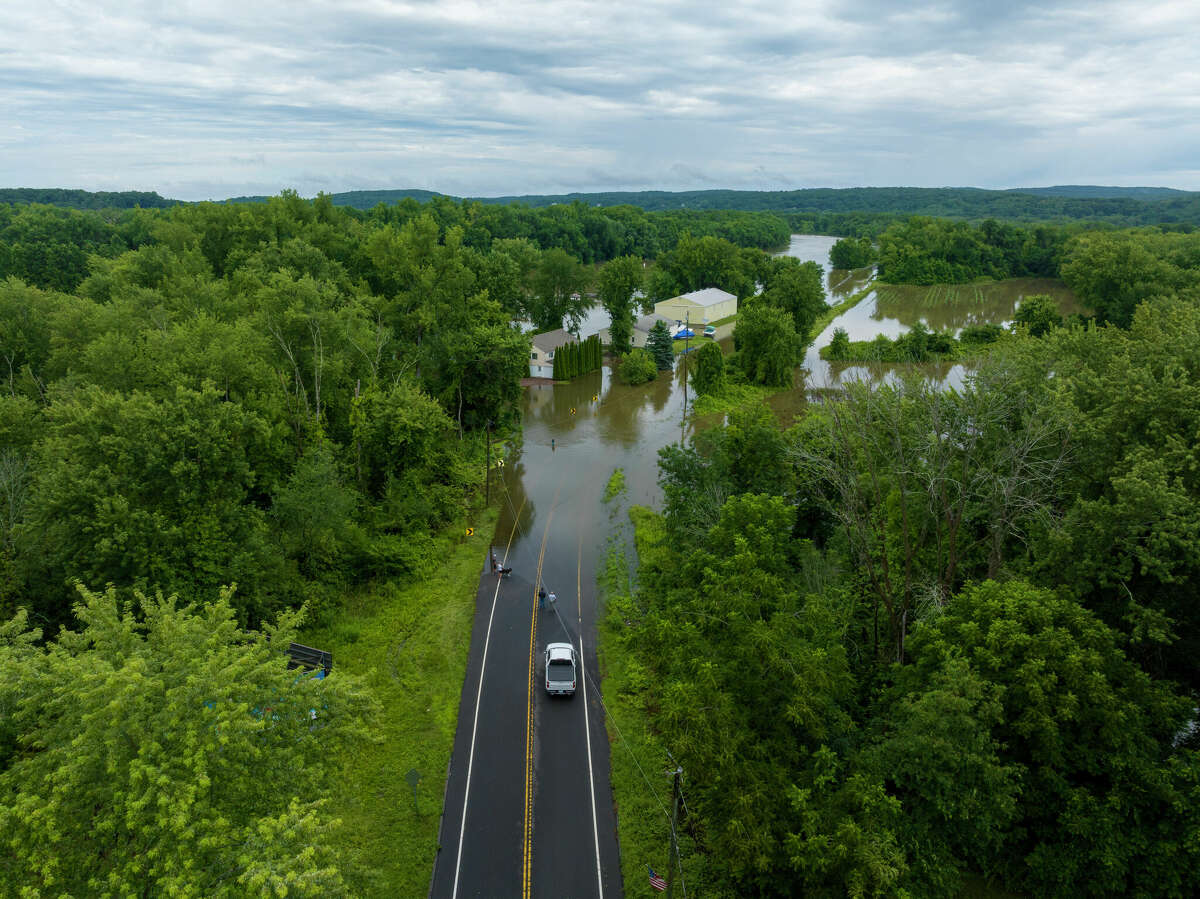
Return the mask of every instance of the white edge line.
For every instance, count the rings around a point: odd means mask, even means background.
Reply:
[[[586,665],[584,661],[584,653],[582,635],[581,633],[579,638],[580,650],[580,663],[582,694],[584,698],[585,734],[587,745],[588,766],[596,864],[598,895],[603,899],[603,890],[598,835],[595,788],[590,737],[590,730],[586,686]]]
[[[473,723],[462,815],[460,826],[460,833],[452,895],[453,899],[456,899],[461,867],[461,860],[465,831],[465,824],[472,772],[479,712],[490,637],[501,579],[498,575],[489,619],[481,665]]]

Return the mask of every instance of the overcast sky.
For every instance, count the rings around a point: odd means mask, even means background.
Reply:
[[[782,189],[892,185],[1006,187],[1064,184],[1148,185],[1200,190],[1200,3],[983,0],[948,2],[683,2],[562,0],[393,2],[389,0],[226,0],[6,2],[0,28],[0,186],[156,190],[165,196],[190,200],[295,190],[306,196],[354,189],[419,188],[476,196],[599,190]]]

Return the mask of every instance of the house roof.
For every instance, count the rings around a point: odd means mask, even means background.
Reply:
[[[735,295],[715,287],[709,287],[700,290],[689,292],[663,302],[670,304],[674,301],[682,300],[689,304],[704,308],[710,307],[729,300],[737,300]]]
[[[532,344],[540,350],[547,352],[553,352],[567,343],[578,342],[574,336],[564,329],[560,328],[532,336]]]
[[[665,316],[655,313],[639,317],[634,324],[635,329],[648,333],[657,321],[662,321],[667,322],[669,326],[673,320]]]

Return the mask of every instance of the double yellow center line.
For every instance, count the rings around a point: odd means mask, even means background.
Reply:
[[[538,610],[537,595],[541,585],[542,571],[551,523],[562,486],[561,480],[556,491],[547,517],[538,558],[536,574],[533,585],[531,622],[529,644],[529,671],[527,691],[525,774],[525,793],[523,839],[522,898],[529,899],[531,891],[532,836],[534,756],[534,703],[537,667],[536,663],[537,647],[536,641]]]

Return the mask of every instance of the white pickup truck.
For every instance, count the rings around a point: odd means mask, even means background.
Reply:
[[[576,688],[576,654],[572,644],[557,642],[548,644],[545,651],[545,687],[548,694],[557,695],[573,696]]]

